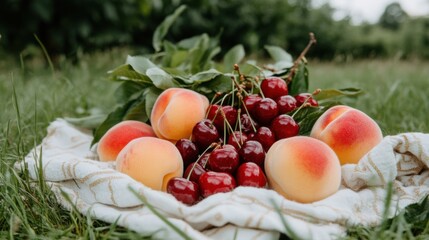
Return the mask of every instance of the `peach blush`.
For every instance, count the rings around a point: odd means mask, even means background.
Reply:
[[[331,108],[321,115],[314,125],[312,130],[310,136],[318,139],[329,145],[336,153],[342,165],[350,163],[356,163],[367,153],[383,139],[382,131],[375,121],[363,112],[347,106],[340,105]]]
[[[141,137],[149,136],[154,137],[156,136],[151,126],[145,123],[138,121],[131,120],[127,120],[119,123],[115,125],[111,128],[103,135],[98,143],[97,150],[98,156],[101,161],[115,161],[120,151],[132,140]]]
[[[341,180],[341,167],[338,159],[334,151],[326,144],[316,139],[304,136],[298,136],[280,140],[274,143],[268,152],[265,162],[265,169],[269,184],[269,186],[287,199],[303,203],[309,203],[321,200],[333,194],[338,190]]]
[[[166,140],[152,137],[143,137],[131,141],[119,154],[117,159],[116,168],[119,171],[128,175],[146,186],[155,190],[166,191],[167,184],[170,179],[176,177],[181,177],[183,173],[183,162],[180,154],[174,144]]]
[[[157,99],[153,107],[151,115],[151,123],[155,133],[159,138],[166,139],[174,142],[183,138],[188,138],[191,136],[192,130],[196,123],[197,123],[205,117],[205,113],[209,103],[208,99],[204,96],[191,90],[179,88],[169,88],[162,93]]]

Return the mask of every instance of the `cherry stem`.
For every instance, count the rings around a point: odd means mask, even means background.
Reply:
[[[239,131],[242,132],[242,127],[240,115],[241,115],[241,110],[240,107],[237,111],[238,125]],[[238,126],[235,126],[235,130],[237,127]]]
[[[245,79],[245,77],[242,73],[241,75],[240,69],[238,65],[239,64],[234,64],[234,70],[238,73],[240,82],[243,82]]]
[[[295,74],[299,64],[305,56],[313,44],[316,44],[317,41],[314,35],[314,33],[310,32],[309,35],[310,39],[307,45],[301,53],[294,63],[286,80],[286,83],[289,84],[292,80]]]
[[[257,133],[256,126],[255,128],[253,120],[252,118],[245,104],[244,105],[244,101],[245,100],[241,99],[242,104],[247,114],[251,121],[251,125],[255,133],[256,131]]]
[[[190,180],[190,177],[195,168],[196,164],[201,160],[203,155],[210,149],[214,147],[214,149],[216,149],[220,146],[219,145],[218,143],[213,143],[208,147],[207,147],[194,163],[192,163],[193,165],[191,169],[186,178],[188,180]],[[206,167],[204,166],[203,166],[204,168]]]
[[[239,147],[241,147],[241,145],[238,140],[234,133],[234,130],[230,124],[227,120],[226,116],[223,110],[224,109],[220,109],[222,116],[224,119],[224,123],[226,123],[232,134],[237,143],[238,143]],[[225,135],[226,137],[226,134]]]

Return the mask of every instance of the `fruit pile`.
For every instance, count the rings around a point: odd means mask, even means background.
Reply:
[[[176,145],[183,159],[185,170],[183,177],[177,177],[170,180],[167,186],[167,192],[171,193],[179,200],[188,204],[193,204],[204,198],[216,193],[230,191],[237,186],[267,187],[267,179],[264,168],[266,153],[275,142],[281,139],[296,136],[299,132],[299,126],[289,113],[305,106],[318,106],[317,101],[313,99],[311,94],[300,94],[296,96],[289,96],[286,81],[278,77],[269,77],[262,80],[259,86],[255,86],[232,79],[235,83],[235,87],[231,92],[216,96],[218,100],[209,105],[205,117],[192,128],[191,138],[182,138],[177,141]],[[260,87],[259,93],[255,94],[247,91]]]
[[[277,77],[268,77],[259,82],[247,79],[240,74],[236,64],[237,77],[232,76],[231,80],[234,86],[230,92],[216,94],[210,102],[205,96],[191,90],[182,88],[170,88],[162,92],[155,101],[150,117],[151,125],[137,121],[124,121],[109,129],[99,141],[97,150],[101,161],[116,161],[116,168],[155,190],[166,191],[185,204],[192,205],[213,194],[231,191],[238,186],[244,186],[262,188],[271,188],[289,199],[301,202],[313,202],[324,198],[338,191],[341,179],[341,170],[340,163],[354,163],[381,140],[382,134],[377,124],[365,114],[347,106],[337,106],[329,109],[316,122],[309,137],[299,136],[300,125],[295,121],[294,116],[301,111],[308,108],[319,108],[319,104],[314,98],[321,90],[310,93],[301,93],[294,96],[289,95],[288,86],[284,79]]]
[[[215,40],[210,40],[206,34],[181,41],[176,44],[165,42],[164,52],[156,53],[152,59],[141,56],[128,57],[126,64],[110,71],[111,79],[122,82],[117,92],[121,105],[114,109],[94,131],[93,144],[98,143],[97,152],[101,161],[116,161],[116,169],[155,190],[167,192],[183,203],[191,205],[214,194],[228,192],[239,186],[273,189],[287,199],[307,203],[324,199],[337,191],[341,181],[341,164],[356,163],[360,158],[381,141],[383,136],[377,123],[363,112],[327,99],[342,96],[355,96],[360,93],[360,89],[325,89],[308,93],[308,74],[306,66],[305,54],[316,40],[310,32],[310,42],[294,62],[289,54],[279,47],[267,46],[266,50],[276,63],[261,67],[251,62],[243,63],[241,70],[238,64],[244,59],[244,49],[239,44],[228,51],[223,58],[224,67],[214,64],[212,59],[218,51]],[[159,38],[155,42],[161,43]]]

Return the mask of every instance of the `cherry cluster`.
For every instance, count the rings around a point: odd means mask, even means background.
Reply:
[[[273,143],[278,140],[298,135],[299,127],[291,114],[306,106],[318,106],[318,102],[314,99],[310,93],[302,93],[295,96],[289,95],[287,83],[284,79],[277,77],[270,77],[263,79],[260,83],[244,84],[239,84],[233,79],[236,84],[234,89],[218,101],[210,105],[207,111],[206,118],[196,124],[193,129],[191,139],[181,139],[175,144],[184,161],[185,171],[182,178],[173,178],[168,182],[167,191],[183,203],[191,205],[206,197],[216,193],[232,191],[236,186],[247,186],[263,188],[267,186],[267,180],[264,169],[265,155]],[[254,86],[258,86],[256,92]]]

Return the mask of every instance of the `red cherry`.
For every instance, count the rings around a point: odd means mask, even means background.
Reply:
[[[265,175],[262,169],[256,164],[252,162],[247,162],[240,165],[237,171],[236,177],[237,183],[240,186],[249,186],[254,187],[263,188],[267,186],[267,180]]]
[[[265,155],[266,155],[263,147],[262,144],[257,141],[253,140],[250,140],[245,142],[239,152],[239,154],[243,162],[251,162],[255,163],[261,167],[262,168],[263,168],[265,159]]]
[[[282,79],[278,77],[271,77],[264,79],[261,83],[261,89],[265,97],[271,98],[272,99],[276,99],[281,96],[286,95],[288,94],[288,90],[286,82]]]
[[[189,164],[185,171],[184,175],[183,176],[184,178],[188,178],[188,175],[191,181],[198,183],[199,179],[199,178],[202,174],[206,172],[206,170],[198,163],[194,162],[194,163]],[[190,177],[189,175],[190,173]]]
[[[256,107],[256,103],[263,99],[259,96],[260,95],[254,94],[246,96],[243,99],[244,105],[246,108],[249,114],[253,116],[255,105]],[[247,113],[245,109],[242,109],[243,114],[244,113]]]
[[[228,105],[224,106],[214,105],[210,105],[208,113],[207,118],[213,121],[213,123],[218,130],[219,132],[223,132],[225,124],[221,111],[225,114],[226,119],[231,126],[234,127],[238,117],[237,114],[237,110],[231,106]]]
[[[255,121],[251,119],[251,117],[247,114],[243,114],[240,116],[241,130],[242,132],[247,133],[255,131],[254,130],[254,126],[256,130],[259,126]],[[253,127],[252,125],[253,122]]]
[[[175,145],[182,157],[184,163],[184,167],[188,166],[190,163],[196,161],[198,157],[199,152],[196,146],[191,140],[187,139],[181,139],[177,141]]]
[[[261,143],[266,153],[268,151],[272,144],[276,141],[275,136],[272,132],[268,127],[260,127],[255,134],[255,135],[250,139],[255,140]]]
[[[175,177],[175,178],[170,179],[168,183],[167,184],[167,192],[171,194],[179,201],[186,204],[191,205],[195,204],[199,199],[200,195],[199,187],[198,186],[195,182],[187,180],[188,179]]]
[[[319,106],[318,102],[314,99],[310,93],[301,93],[295,96],[294,96],[297,102],[297,107],[300,107],[307,99],[307,103],[309,103],[311,107],[312,106],[315,107]]]
[[[212,143],[220,141],[219,140],[219,134],[216,128],[212,123],[211,121],[207,119],[203,119],[195,125],[192,131],[192,139],[197,145],[200,150],[204,150],[208,148]]]
[[[254,110],[254,116],[256,120],[257,121],[263,125],[265,125],[270,124],[271,120],[275,118],[278,114],[278,108],[277,104],[273,99],[269,98],[265,98],[256,103]]]
[[[235,131],[229,135],[227,144],[231,145],[237,149],[237,150],[241,148],[242,144],[243,146],[244,142],[246,142],[248,138],[246,134],[239,131]]]
[[[279,110],[279,114],[283,114],[288,113],[296,109],[297,107],[297,102],[295,98],[289,95],[285,95],[280,97],[279,97],[276,102],[278,106]]]
[[[211,152],[208,160],[208,164],[211,170],[218,172],[222,172],[233,173],[237,168],[239,164],[239,155],[236,149],[231,145],[227,144],[220,148],[216,149]]]
[[[271,130],[274,134],[277,140],[285,138],[292,137],[298,135],[299,131],[299,126],[291,116],[285,114],[281,115],[280,115],[273,120],[270,128]]]
[[[210,152],[208,152],[204,153],[199,159],[198,162],[202,167],[206,169],[207,167],[208,160],[210,155]]]
[[[236,186],[236,182],[234,178],[228,173],[220,172],[216,172],[210,171],[201,175],[199,181],[200,191],[203,197],[207,197],[209,196],[217,193],[228,192],[232,191]]]

